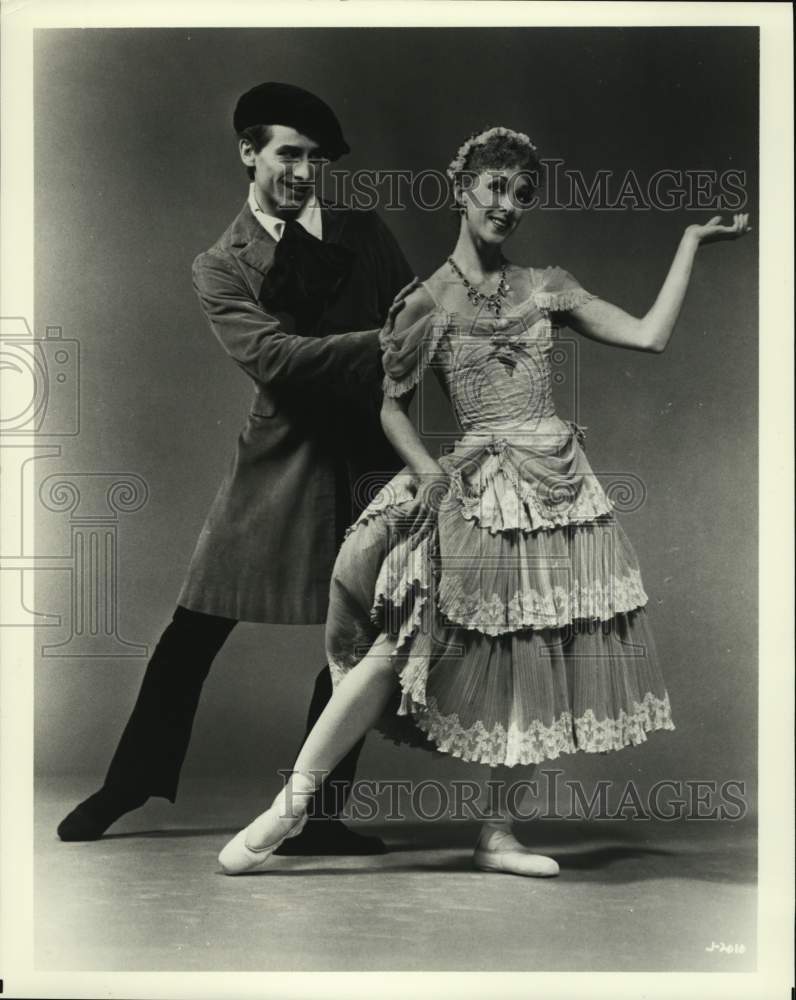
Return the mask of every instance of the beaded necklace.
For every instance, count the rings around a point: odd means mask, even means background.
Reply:
[[[500,270],[500,278],[495,292],[488,295],[478,290],[467,278],[450,255],[447,260],[454,272],[464,284],[470,302],[477,307],[482,304],[496,316],[500,317],[503,304],[502,300],[509,294],[510,286],[506,279],[506,271],[508,263],[504,258]]]

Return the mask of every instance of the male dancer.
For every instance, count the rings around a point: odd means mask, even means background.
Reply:
[[[194,286],[210,326],[228,354],[253,380],[255,390],[250,413],[238,439],[235,456],[203,526],[174,615],[146,668],[141,690],[101,789],[77,806],[57,827],[61,840],[96,840],[123,814],[142,805],[152,794],[174,801],[201,689],[213,660],[237,621],[291,624],[325,621],[329,578],[342,533],[369,498],[355,496],[354,484],[365,472],[393,474],[400,463],[381,432],[378,414],[381,374],[377,330],[401,308],[399,290],[411,282],[412,273],[394,238],[375,212],[360,212],[320,203],[313,186],[318,161],[335,160],[349,150],[334,112],[315,95],[289,84],[269,82],[253,88],[238,100],[233,117],[241,157],[251,181],[247,202],[225,233],[193,265]],[[385,847],[378,838],[358,836],[336,818],[353,779],[361,742],[328,778],[315,803],[315,816],[301,835],[285,842],[280,853],[380,853]],[[327,667],[316,678],[306,726],[310,729],[332,693]]]

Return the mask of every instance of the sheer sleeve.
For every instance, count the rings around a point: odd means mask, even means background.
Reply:
[[[535,294],[536,303],[539,308],[547,312],[562,313],[579,307],[598,297],[585,290],[570,273],[559,267],[550,267],[545,270],[541,285]]]
[[[417,386],[436,352],[440,337],[446,325],[428,291],[422,285],[410,294],[402,310],[398,314],[392,330],[388,332],[386,327],[381,331],[379,339],[383,354],[382,361],[384,370],[383,389],[385,396],[398,397],[408,393]]]

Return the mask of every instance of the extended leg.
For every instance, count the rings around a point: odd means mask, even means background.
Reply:
[[[316,794],[311,812],[310,823],[313,817],[324,818],[336,818],[342,810],[349,796],[359,755],[364,744],[364,737],[361,737],[343,757],[330,774]],[[331,697],[333,689],[329,667],[324,667],[317,676],[308,713],[306,731],[302,741],[303,746]]]
[[[179,774],[187,749],[202,686],[214,659],[235,624],[234,620],[205,614],[178,607],[171,622],[162,635],[148,664],[137,700],[112,760],[103,786],[68,815],[57,828],[62,840],[91,840],[99,838],[121,815],[142,805],[151,794],[175,801]]]
[[[359,755],[364,744],[363,737],[344,756],[315,793],[309,811],[309,821],[300,834],[285,841],[275,853],[282,855],[299,856],[326,854],[351,855],[385,854],[387,848],[381,838],[356,832],[340,821],[339,817],[350,794]],[[328,667],[324,667],[317,676],[308,712],[306,731],[302,743],[308,736],[332,695],[331,673]]]
[[[337,765],[375,723],[384,710],[397,684],[397,677],[389,657],[395,642],[383,635],[358,665],[351,670],[338,685],[308,736],[298,756],[289,780],[269,808],[227,844],[218,858],[227,874],[238,874],[255,868],[270,856],[284,840],[298,833],[303,825],[310,802],[321,782]]]
[[[360,663],[346,674],[335,690],[306,739],[296,760],[294,770],[303,772],[320,771],[329,775],[377,721],[398,683],[397,677],[390,656],[395,642],[386,636],[380,636]]]

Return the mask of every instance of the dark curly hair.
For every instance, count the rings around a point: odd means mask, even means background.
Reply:
[[[254,125],[236,134],[239,142],[245,140],[250,143],[255,153],[257,153],[268,144],[273,135],[273,128],[269,125]],[[253,167],[246,166],[246,171],[250,180],[254,180],[255,172]]]

